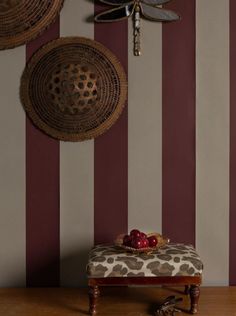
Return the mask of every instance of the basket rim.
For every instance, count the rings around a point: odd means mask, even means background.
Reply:
[[[64,5],[64,0],[57,0],[53,1],[49,7],[46,0],[42,1],[42,3],[48,6],[48,10],[37,22],[34,26],[28,29],[18,33],[14,35],[8,35],[0,37],[0,50],[12,49],[18,46],[24,45],[40,36],[43,32],[47,30],[53,23],[55,23]],[[15,12],[10,10],[3,13],[1,15],[0,23],[3,23],[3,21],[11,21],[11,19],[14,24],[16,14],[19,15],[19,12],[25,12],[25,8],[29,5],[31,7],[35,6],[37,11],[37,0],[31,1],[27,0],[27,4],[25,1],[21,1],[15,8]],[[25,23],[29,22],[26,19]]]

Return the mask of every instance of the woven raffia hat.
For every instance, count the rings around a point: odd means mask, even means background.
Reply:
[[[61,9],[63,5],[64,0],[0,0],[0,49],[4,49],[11,48],[21,45],[35,38],[53,22],[54,22]]]
[[[34,54],[25,69],[21,79],[21,86],[20,90],[22,103],[26,111],[36,126],[51,136],[58,139],[68,141],[81,141],[99,136],[112,126],[118,118],[124,107],[127,95],[127,82],[124,70],[117,58],[106,48],[101,44],[95,41],[89,39],[78,37],[67,37],[55,40],[47,44]]]

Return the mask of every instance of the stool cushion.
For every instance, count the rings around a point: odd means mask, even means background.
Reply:
[[[149,254],[142,253],[140,254],[127,252],[122,249],[115,246],[100,245],[96,246],[91,250],[87,267],[87,273],[88,277],[93,278],[120,277],[144,277],[167,276],[193,276],[202,275],[203,265],[193,246],[189,245],[171,243]]]

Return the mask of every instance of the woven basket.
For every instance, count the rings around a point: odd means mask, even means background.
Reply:
[[[124,70],[117,58],[105,47],[101,44],[95,41],[89,39],[78,37],[66,37],[52,41],[35,53],[27,65],[21,79],[21,86],[20,91],[22,104],[29,116],[36,126],[54,138],[66,141],[80,141],[97,137],[106,131],[113,125],[120,115],[125,104],[127,93],[127,82]]]
[[[26,43],[35,38],[43,32],[49,25],[55,21],[63,5],[64,0],[0,0],[0,49],[6,49],[15,47]]]

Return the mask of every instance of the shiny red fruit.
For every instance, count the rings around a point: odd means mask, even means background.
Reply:
[[[125,235],[123,238],[123,245],[128,246],[130,247],[131,245],[132,237],[129,235]]]
[[[140,231],[136,229],[132,229],[134,230],[131,230],[130,235],[135,238],[140,237]]]
[[[142,242],[142,247],[145,248],[149,247],[149,242],[147,238],[144,239],[143,237]]]
[[[132,247],[136,249],[139,249],[143,247],[142,239],[139,237],[135,238],[133,238],[131,244]]]
[[[158,242],[156,237],[155,236],[151,236],[149,237],[148,238],[150,248],[151,247],[155,247],[156,246]]]
[[[140,233],[140,237],[144,239],[147,239],[147,235],[145,233],[141,232]]]

